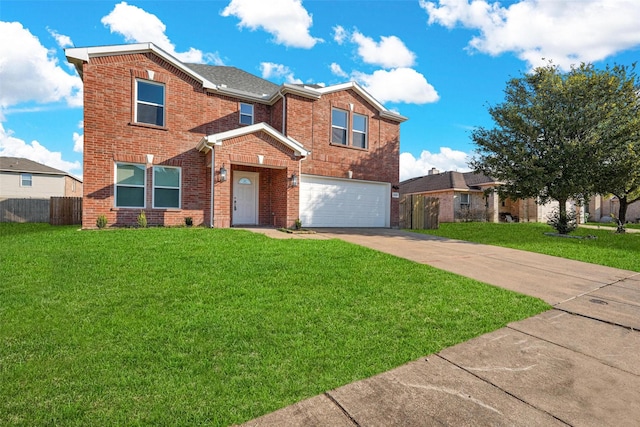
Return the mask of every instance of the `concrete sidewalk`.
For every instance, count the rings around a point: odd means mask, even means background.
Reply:
[[[268,229],[252,229],[275,238],[340,239],[543,299],[555,308],[549,311],[412,362],[376,376],[341,387],[248,422],[245,426],[392,426],[467,425],[542,426],[561,425],[584,426],[638,426],[640,422],[640,273],[622,270],[521,251],[441,238],[391,229],[324,229],[315,234],[288,234]]]

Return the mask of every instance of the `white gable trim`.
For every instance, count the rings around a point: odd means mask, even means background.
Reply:
[[[310,152],[303,147],[299,142],[292,138],[285,136],[264,122],[238,128],[229,131],[208,135],[201,139],[196,148],[200,151],[207,151],[212,149],[216,145],[222,145],[223,141],[234,138],[258,132],[264,132],[280,142],[294,151],[297,156],[305,157],[309,155]]]
[[[138,44],[116,45],[91,47],[77,48],[69,48],[65,49],[65,54],[69,62],[73,63],[81,75],[82,65],[83,62],[90,62],[91,57],[99,57],[139,53],[152,52],[163,59],[200,82],[205,89],[216,89],[219,87],[183,64],[183,63],[156,46],[152,43],[136,43]]]

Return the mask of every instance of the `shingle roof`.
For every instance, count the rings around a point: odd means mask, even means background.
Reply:
[[[479,190],[482,185],[500,184],[497,181],[490,177],[472,172],[463,173],[455,171],[448,171],[410,179],[402,182],[399,185],[401,194],[409,194],[448,190]]]
[[[68,173],[45,165],[25,158],[7,157],[0,157],[0,171],[22,172],[27,173],[35,173],[61,175],[69,175]]]
[[[184,65],[196,72],[216,85],[224,85],[229,88],[252,94],[261,97],[265,95],[273,95],[279,88],[279,86],[266,80],[251,74],[235,67],[227,66],[214,66],[203,64],[186,63]]]

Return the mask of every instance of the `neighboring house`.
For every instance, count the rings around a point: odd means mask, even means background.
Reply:
[[[439,222],[452,222],[466,220],[480,220],[492,222],[497,222],[499,218],[499,199],[497,194],[492,190],[501,184],[488,176],[471,172],[462,173],[455,171],[440,172],[433,167],[428,175],[414,178],[401,182],[399,186],[401,196],[417,194],[439,198]]]
[[[106,215],[110,225],[134,225],[140,212],[145,211],[149,224],[170,226],[183,224],[186,217],[191,217],[194,223],[217,227],[253,225],[292,227],[298,218],[304,227],[398,227],[398,199],[392,197],[392,187],[398,186],[400,125],[406,118],[387,109],[354,82],[325,87],[289,84],[277,85],[233,67],[183,63],[151,43],[139,44],[66,49],[66,56],[76,67],[84,83],[84,178],[83,228],[95,227],[97,216]]]
[[[439,222],[474,221],[505,222],[546,222],[549,215],[558,204],[556,201],[544,205],[536,203],[535,199],[501,200],[494,190],[502,184],[498,181],[485,175],[472,172],[463,173],[455,171],[440,172],[433,168],[428,175],[414,178],[401,182],[399,186],[401,195],[419,194],[439,199]],[[572,203],[567,203],[568,208],[576,208]]]
[[[616,217],[618,217],[619,211],[619,201],[617,197],[609,195],[610,196],[595,195],[590,199],[587,212],[589,216],[589,220],[599,222],[604,217],[611,217],[612,213]],[[640,200],[627,206],[626,218],[627,222],[631,222],[640,223]]]
[[[0,157],[0,199],[17,198],[48,199],[52,197],[81,197],[83,192],[83,185],[82,181],[68,173],[25,158],[7,157]]]

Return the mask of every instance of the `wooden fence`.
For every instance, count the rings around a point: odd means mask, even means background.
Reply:
[[[51,225],[65,225],[82,224],[82,197],[51,197],[50,202],[50,216],[49,221]]]
[[[427,197],[423,195],[404,195],[400,201],[400,228],[411,229],[435,229],[439,228],[439,199],[434,197]]]
[[[50,200],[48,199],[13,198],[0,199],[0,222],[49,222],[50,210]]]

